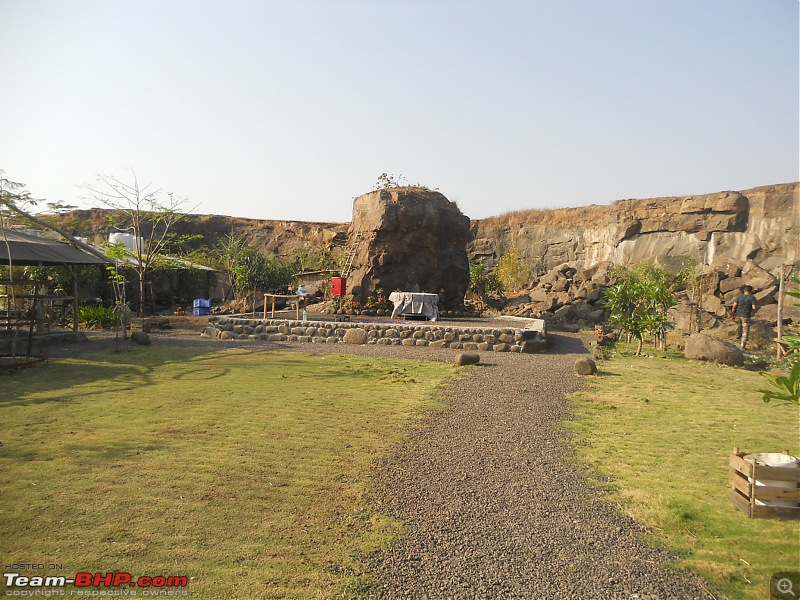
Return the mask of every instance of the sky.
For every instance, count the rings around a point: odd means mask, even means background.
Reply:
[[[619,199],[695,195],[799,180],[800,28],[798,0],[261,0],[0,0],[0,70],[4,83],[0,101],[0,167],[9,180],[25,183],[33,197],[86,207],[98,204],[84,186],[107,174],[129,182],[134,170],[141,182],[173,194],[192,212],[266,219],[342,222],[351,220],[353,198],[373,190],[384,171],[402,182],[437,188],[473,220],[521,209],[605,204]]]

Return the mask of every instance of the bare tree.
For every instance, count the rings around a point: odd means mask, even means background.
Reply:
[[[171,247],[179,245],[187,240],[176,235],[174,229],[175,224],[185,219],[185,213],[180,209],[184,201],[176,200],[172,193],[166,193],[166,200],[161,189],[152,189],[152,183],[140,186],[136,172],[131,170],[132,181],[128,183],[113,176],[99,175],[95,183],[83,185],[92,194],[86,199],[95,200],[118,212],[112,218],[112,226],[133,235],[135,242],[134,249],[129,253],[133,260],[132,267],[138,276],[139,300],[138,314],[143,317],[145,302],[145,284],[148,273],[157,265],[159,260]]]

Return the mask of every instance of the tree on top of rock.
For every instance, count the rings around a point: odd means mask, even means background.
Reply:
[[[376,184],[373,187],[374,190],[378,190],[405,187],[414,187],[427,190],[432,189],[428,186],[420,183],[412,184],[401,174],[395,179],[395,175],[384,172],[378,176]],[[434,192],[438,190],[438,188],[433,188]]]

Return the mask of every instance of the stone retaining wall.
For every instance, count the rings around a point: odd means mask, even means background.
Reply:
[[[213,317],[200,335],[223,340],[234,339],[327,344],[344,343],[359,345],[384,345],[425,346],[465,350],[482,351],[535,353],[547,351],[546,332],[543,321],[533,319],[526,329],[459,327],[429,324],[361,323],[318,321],[301,321],[223,317]]]

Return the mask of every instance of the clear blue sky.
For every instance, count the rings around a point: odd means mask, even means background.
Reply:
[[[349,221],[354,197],[370,191],[383,171],[438,189],[475,219],[517,209],[602,204],[618,199],[709,193],[798,180],[799,21],[797,0],[400,0],[254,1],[232,0],[0,0],[0,74],[0,168],[10,180],[25,182],[33,196],[79,204],[80,186],[100,173],[127,177],[127,169],[199,207],[196,212],[270,219]]]

